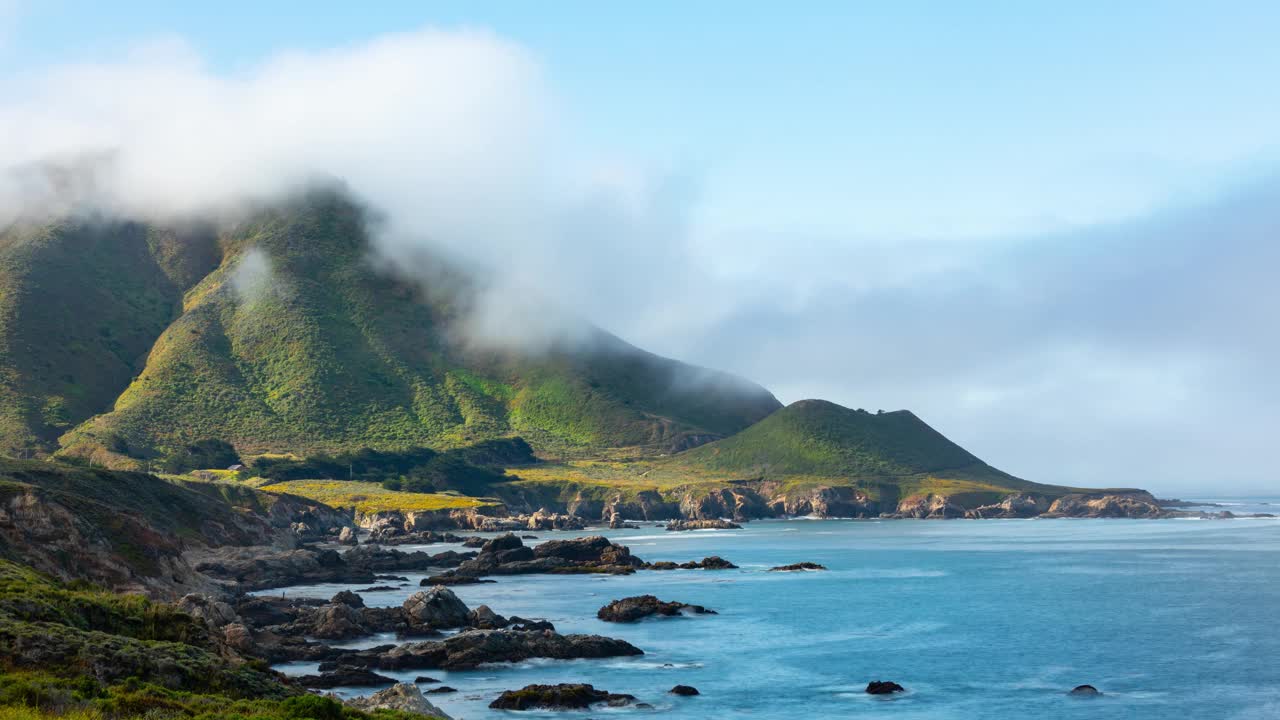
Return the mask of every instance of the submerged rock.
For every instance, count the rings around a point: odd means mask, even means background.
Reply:
[[[681,696],[695,696],[700,695],[700,692],[694,687],[686,685],[676,685],[668,692],[671,694]]]
[[[809,570],[812,571],[818,571],[827,570],[826,566],[811,562],[802,562],[793,564],[773,567],[768,570],[778,572],[803,571]]]
[[[710,610],[702,606],[675,602],[665,602],[652,595],[644,595],[615,600],[598,610],[597,618],[609,622],[634,622],[653,615],[668,616],[678,616],[686,611],[696,614],[716,614],[714,610]]]
[[[869,683],[864,691],[868,694],[877,695],[883,695],[904,692],[905,688],[895,682],[874,680]]]
[[[518,710],[543,709],[557,710],[562,709],[584,709],[597,704],[607,704],[613,708],[628,705],[634,702],[635,697],[628,694],[615,694],[595,689],[591,684],[573,684],[563,683],[555,685],[528,685],[521,689],[504,691],[497,699],[490,703],[489,707],[495,709]]]
[[[1077,686],[1070,691],[1067,695],[1079,697],[1095,697],[1103,694],[1094,687],[1094,686],[1087,684]]]

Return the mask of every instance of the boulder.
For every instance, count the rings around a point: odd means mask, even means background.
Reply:
[[[877,695],[883,695],[904,692],[905,688],[895,682],[874,680],[869,683],[864,691],[868,694]]]
[[[345,704],[366,712],[381,709],[394,710],[442,718],[450,718],[444,712],[427,701],[420,690],[415,685],[407,683],[400,683],[367,697],[346,700]]]
[[[354,530],[350,526],[342,528],[338,535],[338,543],[345,545],[358,545],[358,539]]]
[[[425,694],[445,694],[454,693],[458,691],[454,688],[449,686],[442,686],[444,685],[438,687],[427,690]]]
[[[471,612],[468,617],[468,623],[470,626],[482,629],[494,629],[504,627],[508,624],[508,620],[499,615],[486,605],[481,605]]]
[[[1087,684],[1077,686],[1070,691],[1067,695],[1079,697],[1096,697],[1103,694],[1094,687],[1094,686]]]
[[[240,618],[233,607],[225,602],[216,600],[206,595],[190,594],[181,598],[176,604],[178,609],[202,621],[212,630],[220,629],[230,624],[240,622]]]
[[[657,615],[670,617],[679,616],[687,612],[695,614],[717,614],[713,611],[702,606],[675,602],[665,602],[652,595],[644,595],[615,600],[598,610],[597,617],[606,622],[634,622],[646,617]]]
[[[544,709],[552,710],[573,709],[585,709],[597,704],[607,704],[614,708],[631,704],[635,700],[634,696],[625,694],[615,694],[595,689],[591,684],[573,684],[564,683],[555,685],[528,685],[520,690],[506,690],[488,706],[494,709],[517,710]]]
[[[364,619],[359,609],[350,605],[339,603],[333,603],[320,608],[312,618],[310,632],[314,637],[326,639],[346,639],[368,634],[368,630],[365,626]]]
[[[668,692],[671,694],[681,696],[696,696],[701,693],[694,687],[686,685],[676,685]]]
[[[481,554],[487,554],[524,547],[523,541],[517,536],[511,533],[507,533],[487,541],[481,546]]]
[[[449,628],[467,625],[470,610],[451,590],[442,586],[433,586],[430,590],[416,592],[402,603],[403,614],[411,629],[428,628]]]

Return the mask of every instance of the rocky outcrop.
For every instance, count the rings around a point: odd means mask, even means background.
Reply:
[[[667,692],[670,694],[680,696],[696,696],[701,693],[694,687],[686,685],[676,685]]]
[[[777,572],[812,571],[822,571],[828,569],[823,565],[811,562],[801,562],[793,564],[773,567],[768,571]]]
[[[642,655],[642,651],[626,641],[595,635],[562,635],[550,630],[529,630],[504,629],[500,630],[468,630],[439,641],[426,641],[395,646],[343,652],[331,666],[347,665],[386,670],[434,669],[453,670],[472,669],[482,664],[517,662],[533,658],[562,659],[603,658]],[[330,666],[322,663],[321,671]]]
[[[914,519],[946,519],[961,518],[965,516],[965,509],[947,496],[931,494],[913,495],[900,501],[895,512],[882,517],[901,519],[907,518]]]
[[[716,612],[702,606],[675,602],[665,602],[652,595],[642,595],[613,601],[598,610],[597,617],[601,620],[609,622],[634,622],[654,615],[669,617],[687,614],[716,614]]]
[[[262,548],[222,548],[189,554],[199,572],[226,583],[238,591],[250,591],[301,584],[328,583],[372,583],[381,572],[414,572],[453,567],[473,557],[474,553],[459,553],[452,551],[434,554],[419,552],[405,553],[394,549],[362,544],[343,553],[330,549],[301,548],[273,551]]]
[[[448,720],[449,716],[426,700],[418,687],[408,683],[399,683],[367,697],[344,700],[347,705],[366,712],[382,709],[405,712]]]
[[[362,668],[344,666],[319,674],[313,674],[298,676],[295,681],[303,687],[315,689],[328,689],[340,687],[364,687],[394,685],[397,681],[393,678],[387,677]]]
[[[865,692],[872,695],[884,695],[905,692],[904,687],[895,682],[874,680],[867,685]]]
[[[714,529],[741,529],[741,526],[733,522],[719,518],[714,519],[686,520],[674,520],[668,523],[665,529],[668,531],[684,531]]]
[[[965,511],[964,517],[972,519],[991,519],[998,518],[1005,519],[1030,518],[1040,515],[1049,509],[1051,504],[1049,500],[1043,496],[1019,493],[1006,497],[998,503],[980,506]]]
[[[504,691],[499,697],[490,703],[489,708],[520,711],[535,709],[558,710],[586,709],[594,705],[605,704],[611,707],[622,707],[635,702],[635,697],[628,694],[615,694],[595,689],[591,684],[558,684],[556,685],[529,685],[519,690]]]
[[[441,543],[461,543],[466,538],[447,532],[439,532],[431,530],[417,531],[407,531],[402,528],[391,525],[375,527],[370,533],[367,542],[380,545],[432,544]]]
[[[1041,517],[1158,518],[1175,516],[1174,513],[1163,508],[1149,492],[1134,490],[1126,491],[1070,494],[1056,499]]]

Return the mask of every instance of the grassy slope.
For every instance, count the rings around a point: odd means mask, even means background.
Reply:
[[[626,497],[645,490],[655,490],[667,496],[692,489],[722,487],[731,481],[756,479],[782,482],[788,489],[800,490],[823,485],[860,486],[874,498],[890,501],[916,494],[979,495],[986,499],[1024,490],[1059,496],[1068,489],[1025,481],[993,468],[955,444],[908,411],[875,414],[848,409],[827,401],[807,400],[794,403],[737,434],[663,459],[604,461],[577,461],[519,469],[517,487],[564,487],[569,494],[604,495],[620,492]]]
[[[431,292],[377,273],[369,262],[364,215],[339,193],[316,191],[287,207],[265,211],[223,237],[224,262],[185,294],[182,315],[159,336],[139,377],[121,393],[112,412],[93,418],[61,438],[67,452],[119,464],[204,437],[231,440],[241,452],[315,452],[356,448],[451,447],[490,437],[521,434],[545,454],[572,454],[619,446],[670,447],[688,435],[733,433],[777,409],[777,400],[756,385],[653,356],[597,330],[590,347],[530,357],[508,353],[464,351],[451,341],[469,288],[466,279],[439,267]],[[271,273],[249,273],[254,251],[268,257]],[[684,380],[695,375],[701,382],[688,386]]]
[[[353,508],[361,513],[371,513],[390,510],[413,512],[472,508],[493,504],[479,499],[447,493],[423,493],[394,491],[385,489],[378,483],[354,481],[320,480],[297,480],[260,486],[263,491],[277,493],[288,493],[320,502],[332,507]]]
[[[212,236],[198,232],[178,233],[133,223],[82,221],[64,222],[42,227],[14,226],[0,231],[0,451],[11,453],[51,447],[62,432],[109,406],[141,368],[143,358],[153,342],[177,314],[183,290],[214,266]]]

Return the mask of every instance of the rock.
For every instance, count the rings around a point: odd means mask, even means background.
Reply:
[[[660,561],[644,565],[645,569],[656,570],[697,569],[717,570],[722,569],[738,569],[736,565],[718,556],[709,556],[700,561],[690,561],[678,564],[670,561]]]
[[[344,590],[334,595],[330,600],[330,604],[341,604],[356,608],[361,608],[365,607],[363,599],[356,593],[348,590]]]
[[[828,570],[825,566],[811,562],[802,562],[793,564],[773,567],[768,570],[778,572],[803,571],[809,570],[814,571]]]
[[[414,683],[421,684],[432,684],[439,683],[441,680],[427,676],[419,676],[415,678]]]
[[[372,586],[353,591],[353,594],[358,593],[380,592],[394,590],[399,588],[396,586],[381,585],[379,586]]]
[[[315,675],[306,675],[298,677],[296,681],[300,686],[316,689],[328,689],[338,687],[362,687],[386,685],[394,685],[397,681],[393,678],[383,676],[363,668],[345,667],[340,667],[334,670]]]
[[[253,638],[252,631],[245,625],[239,622],[227,624],[222,628],[223,632],[224,642],[230,647],[238,652],[252,654],[255,649],[255,642]]]
[[[467,625],[470,610],[451,590],[442,586],[434,586],[430,590],[416,592],[401,605],[410,628],[449,628]]]
[[[666,531],[686,531],[708,529],[741,529],[740,525],[725,519],[696,519],[694,520],[673,520],[666,525]]]
[[[514,534],[508,533],[483,543],[481,550],[481,554],[490,554],[505,550],[509,550],[524,547],[522,540]]]
[[[544,509],[540,509],[529,517],[526,523],[527,530],[581,530],[585,528],[585,524],[581,518],[571,515],[552,513]]]
[[[966,512],[964,508],[946,496],[929,493],[931,494],[909,496],[900,501],[896,511],[891,517],[902,519],[950,519],[964,517]]]
[[[440,669],[449,670],[472,669],[484,663],[518,662],[532,658],[569,659],[617,657],[643,655],[643,651],[625,641],[596,635],[563,635],[547,630],[503,630],[467,630],[440,641],[426,641],[373,649],[344,651],[339,662],[364,667],[389,670],[422,669]]]
[[[449,716],[426,700],[420,690],[415,685],[407,683],[400,683],[367,697],[348,699],[345,703],[360,710],[369,711],[381,709],[395,710],[423,715],[434,716],[447,719]]]
[[[487,540],[486,538],[478,536],[472,536],[463,539],[461,543],[463,547],[472,548],[481,548],[486,544]]]
[[[206,595],[190,594],[181,598],[176,604],[178,609],[202,621],[212,630],[220,629],[230,624],[239,622],[240,618],[234,609],[228,603],[216,600]]]
[[[329,639],[347,639],[369,634],[369,630],[365,625],[363,616],[357,608],[347,604],[335,603],[323,607],[318,610],[311,620],[310,634],[318,638]]]
[[[1028,518],[1037,516],[1049,509],[1050,503],[1046,497],[1020,493],[1005,497],[1001,502],[972,509],[965,512],[965,517],[973,519],[1008,518]]]
[[[456,689],[449,686],[440,686],[426,691],[426,694],[443,694],[454,693],[458,691]]]
[[[668,616],[680,616],[686,611],[696,614],[716,614],[714,610],[710,610],[702,606],[673,602],[665,602],[652,595],[643,595],[616,600],[599,609],[597,616],[601,620],[609,622],[634,622],[653,615]]]
[[[468,617],[468,624],[474,627],[482,629],[496,629],[508,625],[508,620],[494,612],[488,605],[481,605],[471,612]]]
[[[571,684],[564,683],[556,685],[528,685],[520,690],[506,690],[488,706],[494,709],[517,710],[544,709],[554,710],[571,709],[586,709],[593,705],[606,703],[612,707],[625,706],[635,701],[634,695],[614,694],[601,690],[596,690],[591,684]]]
[[[341,528],[338,537],[338,543],[345,545],[358,545],[358,539],[356,534],[350,526]]]
[[[1091,685],[1085,684],[1077,686],[1070,691],[1067,695],[1079,697],[1096,697],[1103,694]]]
[[[864,691],[868,694],[877,695],[883,695],[904,692],[905,688],[895,682],[874,680],[869,683]]]
[[[696,696],[700,694],[696,688],[686,685],[676,685],[668,692],[671,694],[681,696]]]
[[[419,585],[424,587],[429,586],[466,585],[472,584],[496,583],[495,580],[479,578],[475,576],[467,575],[442,574],[430,576],[421,580]]]

